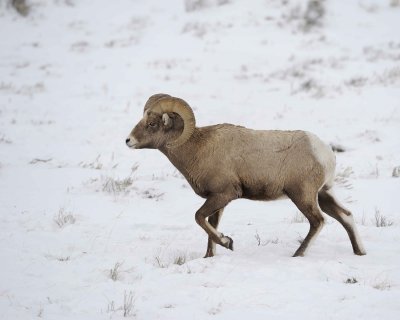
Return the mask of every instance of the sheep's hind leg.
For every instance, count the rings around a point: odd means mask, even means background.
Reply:
[[[215,214],[226,206],[235,197],[230,197],[225,194],[220,195],[214,195],[208,198],[201,208],[196,212],[195,217],[197,223],[205,230],[209,237],[213,242],[222,246],[228,249],[233,250],[233,240],[229,237],[224,235],[216,230],[212,225],[206,218],[207,218]]]
[[[293,201],[300,211],[305,215],[308,220],[310,224],[310,228],[308,234],[294,254],[293,257],[304,256],[305,253],[309,246],[315,239],[321,230],[324,224],[324,218],[318,205],[317,200],[317,194],[307,197],[304,193],[297,191],[298,192],[288,193],[289,198]]]
[[[212,215],[208,217],[208,222],[217,230],[218,225],[220,221],[223,211],[223,209],[221,209]],[[216,243],[211,240],[213,239],[209,236],[208,238],[208,242],[206,254],[205,254],[204,258],[211,257],[213,257],[216,253]]]
[[[321,190],[318,194],[318,201],[320,206],[323,211],[338,221],[345,229],[350,239],[352,246],[354,254],[359,255],[365,255],[366,253],[355,225],[354,219],[350,211],[346,210],[343,206],[340,205],[331,193],[327,190]]]

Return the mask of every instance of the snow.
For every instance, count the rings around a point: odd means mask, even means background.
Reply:
[[[132,297],[132,308],[125,307],[125,316],[140,319],[344,319],[397,319],[400,315],[400,230],[399,178],[392,177],[393,168],[400,165],[400,40],[398,36],[400,8],[396,1],[361,0],[357,1],[324,1],[325,13],[321,24],[307,32],[302,30],[302,18],[307,2],[298,0],[164,1],[78,1],[30,1],[31,14],[22,18],[3,0],[0,7],[0,319],[124,319],[124,295],[127,306]],[[353,213],[368,255],[360,257],[353,255],[348,237],[341,225],[330,219],[304,258],[291,258],[308,229],[308,223],[296,221],[296,207],[286,199],[268,203],[240,200],[231,203],[224,212],[219,230],[234,239],[235,252],[217,247],[217,256],[203,260],[208,237],[194,221],[194,214],[203,202],[162,154],[153,150],[128,150],[124,139],[141,117],[144,104],[149,96],[160,91],[185,99],[194,109],[198,125],[226,122],[261,129],[300,129],[312,131],[327,142],[343,145],[347,152],[337,154],[337,183],[334,193]],[[376,227],[375,218],[383,217],[390,226]],[[200,3],[200,7],[187,11],[185,4]],[[110,271],[117,263],[116,280],[111,279]]]

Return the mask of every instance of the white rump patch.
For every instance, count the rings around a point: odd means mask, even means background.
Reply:
[[[324,167],[325,171],[325,180],[324,185],[328,183],[329,185],[333,182],[335,171],[335,167],[336,163],[335,156],[331,148],[323,142],[315,135],[309,132],[305,132],[309,140],[312,152],[317,161]]]

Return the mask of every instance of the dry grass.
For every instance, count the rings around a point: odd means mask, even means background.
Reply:
[[[160,193],[155,190],[156,189],[150,188],[141,192],[140,193],[141,197],[147,199],[152,199],[156,201],[158,201],[163,198],[164,193]]]
[[[282,15],[283,20],[279,24],[281,27],[285,26],[289,24],[294,24],[295,30],[299,30],[303,32],[309,32],[313,30],[322,26],[323,20],[325,13],[324,0],[308,0],[306,7],[297,2],[296,4],[289,7],[287,12]]]
[[[290,223],[304,223],[308,222],[307,218],[300,212],[296,212],[296,213],[292,218],[290,221]]]
[[[119,179],[111,177],[103,177],[103,184],[102,189],[104,192],[111,193],[115,195],[119,193],[124,193],[128,192],[128,188],[133,185],[133,181],[134,181],[132,177],[128,177],[123,179]]]
[[[355,173],[354,172],[352,168],[353,167],[347,167],[339,170],[336,174],[335,180],[336,184],[340,185],[345,188],[347,189],[351,189],[354,187],[353,186],[350,180],[350,176]]]
[[[166,268],[170,265],[166,263],[162,261],[162,260],[160,256],[161,255],[156,255],[154,258],[154,266],[161,268]]]
[[[214,6],[219,6],[227,4],[231,1],[229,0],[216,0],[212,1],[206,0],[186,0],[184,1],[185,11],[188,12],[192,12],[206,9],[206,8]]]
[[[135,315],[134,311],[135,303],[134,294],[131,290],[128,294],[125,290],[124,295],[123,306],[117,307],[115,306],[115,302],[113,299],[112,301],[108,303],[107,309],[107,313],[114,313],[120,311],[122,311],[123,317],[134,317]]]
[[[320,27],[322,24],[322,20],[325,14],[325,10],[323,0],[309,0],[305,11],[303,15],[303,18],[300,26],[304,32],[308,32],[315,28]]]
[[[279,238],[270,239],[263,241],[262,240],[260,236],[256,230],[255,238],[258,246],[265,246],[269,244],[275,244],[279,243]]]
[[[389,227],[393,225],[394,223],[394,222],[390,220],[385,216],[381,214],[378,208],[375,208],[375,220],[374,218],[375,226],[378,227]]]
[[[391,287],[391,285],[388,279],[385,279],[377,281],[372,285],[374,289],[381,290],[389,290]]]
[[[128,294],[125,290],[124,295],[123,314],[124,317],[133,316],[134,302],[134,295],[131,290]]]
[[[187,258],[186,254],[182,253],[183,254],[179,254],[174,258],[174,262],[173,263],[177,265],[181,265],[185,264],[185,263],[187,259]]]
[[[352,278],[347,278],[345,282],[344,280],[344,283],[349,284],[354,284],[358,283],[358,280],[354,277],[350,277]]]
[[[110,268],[109,276],[113,281],[117,281],[120,277],[120,267],[121,267],[123,263],[121,262],[117,262],[111,270]]]
[[[93,161],[87,162],[80,162],[79,164],[82,168],[86,168],[99,170],[103,168],[103,164],[100,161],[100,159],[101,155],[98,155]]]
[[[11,140],[7,138],[4,134],[0,134],[0,143],[11,144],[12,142]]]
[[[72,213],[65,211],[65,209],[64,208],[60,208],[58,214],[56,214],[53,220],[59,228],[62,228],[69,224],[73,224],[77,221],[76,220]]]
[[[395,166],[392,172],[392,177],[396,177],[394,178],[400,177],[400,166],[397,166],[396,168]]]

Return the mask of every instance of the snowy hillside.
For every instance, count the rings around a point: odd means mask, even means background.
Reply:
[[[324,0],[315,7],[307,6],[309,0],[191,0],[147,1],[31,0],[29,16],[22,17],[4,0],[0,7],[0,319],[155,319],[400,319],[400,179],[392,176],[394,168],[400,166],[400,4],[397,0]],[[160,91],[185,99],[194,109],[198,126],[227,122],[258,129],[300,129],[312,131],[328,143],[343,147],[345,152],[337,153],[337,196],[354,214],[368,255],[360,257],[353,255],[348,237],[342,226],[328,217],[326,225],[304,259],[291,257],[308,230],[308,225],[290,201],[260,202],[237,200],[227,207],[219,229],[235,240],[235,252],[218,247],[216,257],[203,260],[207,242],[206,233],[195,223],[194,214],[204,200],[195,195],[181,175],[160,152],[152,150],[128,150],[124,140],[142,115],[144,104],[149,96]]]

